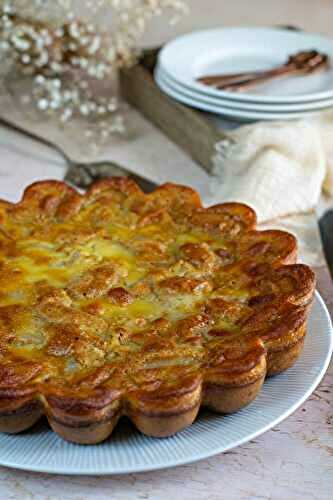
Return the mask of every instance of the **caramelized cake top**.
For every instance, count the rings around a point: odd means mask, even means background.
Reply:
[[[296,241],[292,235],[281,231],[256,231],[256,216],[252,209],[242,204],[229,203],[203,208],[198,194],[189,188],[167,184],[145,195],[135,183],[125,178],[114,178],[95,183],[83,196],[64,183],[55,181],[40,182],[29,186],[19,204],[0,202],[0,394],[11,396],[38,393],[59,405],[71,405],[75,399],[94,408],[102,407],[114,398],[125,393],[160,396],[184,390],[206,379],[231,383],[236,378],[245,382],[251,368],[276,339],[293,342],[293,335],[306,318],[306,307],[313,295],[315,277],[307,266],[296,264]]]

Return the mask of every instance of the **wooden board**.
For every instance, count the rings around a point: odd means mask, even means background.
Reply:
[[[138,64],[131,68],[120,71],[120,89],[123,96],[126,101],[141,112],[146,118],[157,126],[167,136],[187,153],[201,166],[209,173],[212,169],[212,158],[215,152],[215,144],[226,137],[223,131],[211,122],[203,112],[184,105],[169,97],[161,91],[155,82],[153,74],[157,60],[159,48],[144,51],[143,55]],[[283,25],[277,25],[276,29],[299,30],[297,26]]]
[[[158,49],[146,53],[137,65],[132,68],[120,71],[120,87],[122,95],[126,101],[141,112],[146,118],[157,126],[166,135],[186,152],[200,165],[210,173],[212,166],[212,157],[214,153],[216,143],[225,137],[223,133],[199,111],[195,110],[180,103],[169,97],[161,91],[155,82],[153,75]]]

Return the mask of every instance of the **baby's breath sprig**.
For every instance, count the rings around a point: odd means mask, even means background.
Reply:
[[[24,102],[32,102],[40,112],[59,117],[63,123],[75,116],[98,120],[106,125],[107,130],[121,130],[117,96],[114,91],[108,96],[104,93],[100,96],[98,82],[104,82],[108,79],[113,80],[117,69],[131,65],[136,61],[138,40],[145,32],[151,20],[165,12],[170,13],[171,23],[186,10],[186,3],[182,0],[80,0],[0,0],[0,58],[8,64],[2,64],[4,78],[9,66],[18,74],[31,79],[31,90],[30,95],[21,96]],[[99,14],[104,17],[109,12],[112,26],[103,29],[98,25]],[[106,119],[115,116],[116,127],[111,127]]]

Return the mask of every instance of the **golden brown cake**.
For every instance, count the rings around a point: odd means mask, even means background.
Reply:
[[[300,354],[305,336],[307,318],[315,287],[315,276],[309,267],[296,263],[296,240],[291,234],[274,230],[256,231],[256,217],[253,210],[243,204],[229,203],[203,208],[197,193],[189,188],[168,183],[145,195],[135,183],[125,178],[115,178],[95,183],[83,196],[64,183],[55,181],[38,182],[28,187],[19,203],[0,202],[0,431],[16,433],[27,429],[45,414],[53,430],[65,439],[79,443],[96,443],[108,438],[121,415],[127,415],[141,432],[153,436],[169,436],[192,424],[202,404],[220,413],[234,412],[251,402],[256,396],[266,376],[276,374],[290,367]]]

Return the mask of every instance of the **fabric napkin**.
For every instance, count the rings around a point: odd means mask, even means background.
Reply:
[[[211,185],[212,202],[238,200],[253,206],[257,212],[259,221],[263,222],[289,215],[309,212],[317,206],[322,190],[333,196],[333,111],[320,113],[311,118],[294,121],[272,122],[260,122],[240,127],[227,133],[227,138],[216,145],[216,152],[213,159],[214,165],[213,178]]]

